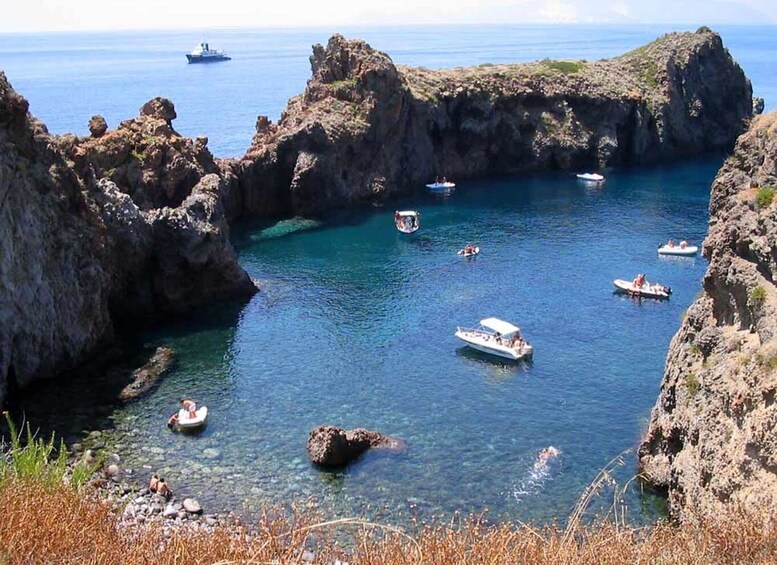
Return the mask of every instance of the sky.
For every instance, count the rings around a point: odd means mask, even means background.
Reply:
[[[196,29],[224,27],[439,24],[513,23],[518,24],[545,23],[678,24],[695,25],[746,24],[777,24],[777,3],[773,0],[430,0],[392,0],[388,2],[358,0],[166,0],[0,0],[0,33],[21,32],[130,29]]]

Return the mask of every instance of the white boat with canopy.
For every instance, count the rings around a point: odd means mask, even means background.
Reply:
[[[481,320],[479,326],[475,328],[467,328],[457,327],[455,336],[463,341],[470,347],[482,352],[513,360],[529,359],[533,354],[533,347],[521,338],[519,327],[497,318],[492,317]]]
[[[397,230],[403,233],[409,234],[417,231],[420,227],[420,212],[409,210],[407,211],[396,211],[394,219]]]

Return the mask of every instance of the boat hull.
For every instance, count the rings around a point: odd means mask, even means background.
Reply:
[[[207,422],[208,410],[207,406],[202,406],[195,411],[195,417],[190,419],[188,411],[181,409],[178,414],[178,420],[176,424],[177,428],[181,431],[198,429],[204,426]]]
[[[499,357],[516,361],[531,358],[533,354],[533,347],[527,343],[519,350],[498,344],[490,340],[487,342],[470,332],[459,330],[453,334],[468,346],[479,351]]]
[[[412,228],[397,227],[397,231],[404,234],[411,234],[419,230],[419,226],[416,226]]]
[[[227,56],[216,56],[204,57],[195,55],[187,54],[186,56],[189,63],[208,63],[226,61],[231,60],[231,58]]]
[[[444,191],[453,189],[456,185],[454,184],[456,183],[447,182],[443,183],[436,183],[426,184],[427,188],[433,191]]]
[[[593,173],[584,173],[576,175],[577,179],[588,182],[603,182],[605,179],[605,177],[601,175]]]
[[[634,287],[632,281],[629,281],[621,279],[616,279],[613,282],[617,292],[627,293],[632,296],[661,299],[669,299],[669,293],[655,287],[658,285],[647,285],[640,288]]]
[[[475,246],[474,251],[470,252],[467,252],[463,249],[459,250],[456,254],[466,257],[470,257],[478,255],[480,252],[480,248]]]
[[[695,255],[698,251],[698,246],[688,246],[684,248],[674,245],[676,246],[670,247],[666,246],[662,246],[658,248],[658,254],[662,255],[685,256],[691,256]]]

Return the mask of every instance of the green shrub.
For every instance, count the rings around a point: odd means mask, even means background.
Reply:
[[[585,63],[581,61],[553,60],[547,58],[540,61],[540,64],[548,68],[567,74],[572,74],[576,73],[585,66]]]
[[[689,393],[692,397],[696,395],[700,388],[700,383],[698,377],[693,373],[688,373],[685,377],[685,382],[686,388]]]
[[[775,188],[768,186],[759,189],[756,195],[756,205],[758,209],[763,209],[768,207],[772,204],[775,194]]]
[[[0,458],[0,488],[11,478],[30,480],[44,487],[54,488],[62,485],[66,478],[71,486],[78,488],[83,485],[95,470],[97,466],[81,465],[76,465],[69,473],[68,468],[67,451],[63,442],[55,450],[55,438],[53,433],[49,440],[37,437],[32,432],[28,421],[24,427],[24,433],[18,430],[7,412],[3,412],[8,426],[10,437],[10,445],[0,445],[5,461]]]
[[[766,298],[766,291],[762,286],[758,286],[751,290],[749,297],[749,302],[752,307],[756,308],[761,306],[764,302]]]
[[[691,344],[690,349],[692,354],[695,355],[701,355],[701,351],[698,345],[695,344]]]

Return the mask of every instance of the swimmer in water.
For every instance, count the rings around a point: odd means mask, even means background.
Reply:
[[[558,456],[559,452],[555,447],[550,446],[539,451],[537,460],[535,464],[537,468],[546,466],[549,461],[554,458]]]

